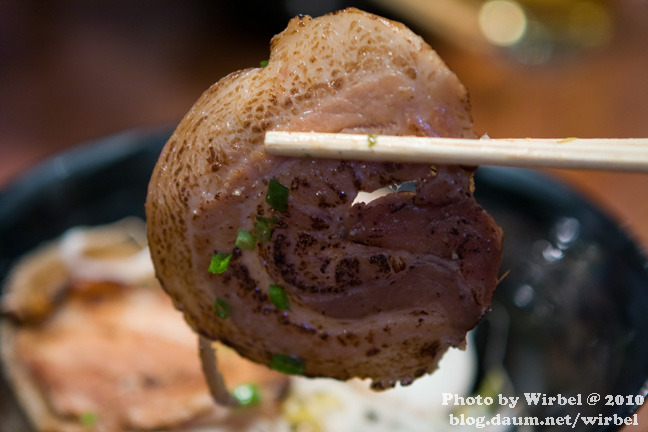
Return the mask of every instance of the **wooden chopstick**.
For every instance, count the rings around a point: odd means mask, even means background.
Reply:
[[[544,139],[520,138],[493,139],[489,138],[475,139],[398,136],[355,134],[270,131],[265,134],[265,151],[270,154],[284,156],[415,163],[472,165],[494,165],[543,168],[589,169],[648,172],[648,138],[614,139],[580,139],[576,138]]]

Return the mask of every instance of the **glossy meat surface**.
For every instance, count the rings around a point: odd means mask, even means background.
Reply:
[[[263,147],[264,132],[271,130],[337,132],[377,134],[474,137],[466,90],[428,45],[402,25],[352,8],[318,18],[302,17],[293,18],[285,31],[273,38],[268,66],[233,73],[209,88],[186,115],[163,150],[151,180],[146,204],[149,245],[159,280],[195,330],[208,338],[222,341],[254,361],[269,365],[275,355],[290,355],[302,362],[304,375],[348,379],[352,377],[370,378],[377,389],[405,383],[433,370],[448,346],[463,347],[466,334],[489,309],[501,259],[501,230],[473,199],[472,168],[283,158],[266,156]],[[242,250],[234,245],[240,228],[253,233],[260,220],[273,230],[267,242],[257,236],[254,250]],[[364,204],[355,202],[356,194],[406,182],[415,182],[417,190],[392,193]],[[289,189],[286,210],[277,210],[265,200],[271,178]],[[233,253],[227,270],[220,275],[206,271],[215,252]],[[277,308],[269,297],[269,286],[282,285],[290,304],[289,310]],[[230,314],[220,318],[214,306],[218,299],[227,304]]]

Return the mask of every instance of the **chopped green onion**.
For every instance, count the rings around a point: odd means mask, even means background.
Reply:
[[[289,188],[283,185],[273,178],[269,182],[268,186],[268,190],[266,198],[266,202],[272,206],[272,207],[281,212],[285,212],[288,202]]]
[[[94,426],[97,422],[98,418],[96,413],[92,412],[85,412],[80,415],[79,420],[81,424],[81,425],[89,427],[90,426]]]
[[[229,317],[231,312],[231,309],[229,305],[226,301],[221,298],[217,298],[214,304],[214,306],[217,316],[222,319],[225,319]]]
[[[246,407],[258,405],[261,401],[261,395],[258,387],[254,384],[243,384],[234,388],[232,392],[234,398],[238,401],[241,406]]]
[[[270,218],[257,215],[255,224],[254,229],[254,234],[258,242],[263,243],[268,241],[271,239],[272,231],[272,225],[279,223],[279,219],[276,215]]]
[[[371,135],[368,135],[368,145],[369,147],[373,147],[376,144],[377,140],[377,136],[373,134],[369,134]]]
[[[272,229],[268,225],[268,224],[262,221],[256,221],[254,228],[255,235],[258,241],[262,243],[269,241],[271,237],[272,233]]]
[[[280,354],[275,354],[271,360],[270,367],[275,370],[286,374],[295,375],[300,375],[304,373],[305,369],[305,365],[302,359],[296,356]]]
[[[274,284],[269,286],[269,295],[270,299],[274,305],[277,309],[288,310],[290,309],[290,304],[285,289],[282,285]]]
[[[239,229],[235,243],[236,247],[242,250],[253,250],[255,246],[255,240],[253,235],[249,232],[243,229]]]
[[[262,67],[266,67],[268,65],[269,61],[267,60],[264,60],[260,61],[260,66]]]
[[[210,264],[208,271],[215,274],[222,274],[227,270],[229,262],[232,256],[232,253],[217,253],[212,256]]]

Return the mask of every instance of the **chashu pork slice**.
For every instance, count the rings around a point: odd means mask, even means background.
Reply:
[[[475,137],[466,90],[429,45],[403,25],[353,8],[313,19],[305,15],[292,19],[285,30],[273,38],[268,66],[231,73],[207,90],[185,116],[164,148],[150,180],[146,207],[148,238],[158,279],[193,328],[205,337],[223,342],[252,360],[284,369],[286,360],[291,372],[346,380],[353,377],[370,378],[376,390],[407,382],[433,370],[448,347],[463,347],[466,334],[489,309],[501,261],[501,230],[473,198],[473,167],[300,159],[268,156],[263,149],[264,133],[273,130],[459,137]],[[416,188],[391,193],[366,203],[356,201],[357,194],[407,182]],[[213,256],[228,258],[229,262],[223,274],[208,271]],[[252,234],[254,242],[235,243],[240,229]]]

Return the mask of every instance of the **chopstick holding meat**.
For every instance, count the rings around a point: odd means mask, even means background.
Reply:
[[[162,152],[150,182],[146,207],[149,243],[158,279],[198,334],[229,345],[248,358],[284,372],[346,380],[353,377],[370,378],[376,390],[407,383],[433,370],[448,347],[463,347],[466,334],[489,309],[501,261],[501,230],[473,198],[473,168],[428,164],[302,159],[271,156],[265,152],[263,142],[266,131],[306,131],[475,138],[466,89],[426,43],[402,25],[352,8],[318,18],[296,17],[272,41],[268,66],[232,73],[208,89],[184,118]],[[408,182],[415,186],[362,203],[355,200],[358,194]]]
[[[481,164],[545,168],[564,168],[639,171],[648,171],[648,138],[603,139],[599,138],[582,139],[574,138],[550,139],[515,138],[493,139],[486,137],[479,139],[399,136],[319,133],[311,132],[283,132],[271,131],[266,134],[265,143],[267,153],[281,156],[335,158],[349,160],[367,160],[387,162],[432,163],[471,165]]]

